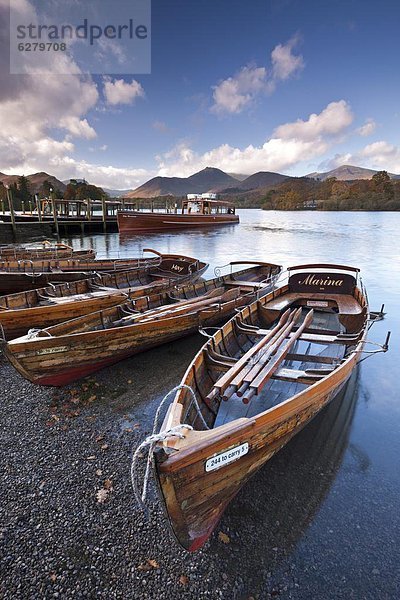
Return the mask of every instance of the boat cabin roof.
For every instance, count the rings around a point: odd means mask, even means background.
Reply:
[[[191,199],[188,199],[183,201],[183,205],[191,202],[211,204],[215,206],[227,206],[232,207],[235,205],[231,202],[222,200],[217,200],[205,198],[195,198]]]

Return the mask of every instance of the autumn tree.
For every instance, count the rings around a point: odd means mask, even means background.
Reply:
[[[25,176],[20,176],[18,179],[18,187],[19,197],[21,201],[21,202],[25,202],[26,206],[31,198],[31,194],[30,190],[29,181]]]

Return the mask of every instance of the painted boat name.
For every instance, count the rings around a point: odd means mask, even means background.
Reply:
[[[314,274],[312,274],[307,276],[304,280],[300,280],[298,283],[301,285],[327,286],[339,287],[343,285],[343,279],[331,279],[328,275],[326,279],[320,279],[316,278]]]
[[[205,471],[208,472],[218,469],[240,458],[248,453],[249,449],[249,444],[246,442],[242,444],[234,447],[222,453],[217,454],[207,460],[205,464]]]

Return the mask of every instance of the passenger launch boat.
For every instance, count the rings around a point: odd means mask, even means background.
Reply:
[[[252,267],[204,282],[200,282],[138,298],[117,306],[97,312],[32,333],[9,342],[4,349],[10,361],[21,374],[32,382],[44,385],[64,385],[140,352],[198,331],[199,326],[209,326],[226,321],[239,309],[269,291],[281,270],[279,266],[266,263],[254,263]],[[241,263],[232,263],[231,267],[236,267]]]
[[[146,233],[193,228],[214,226],[218,225],[235,224],[239,222],[239,217],[235,213],[235,206],[230,202],[214,199],[218,196],[215,194],[204,194],[199,196],[194,194],[189,194],[187,200],[183,202],[181,212],[168,212],[134,211],[128,210],[118,211],[118,227],[120,233]]]
[[[126,271],[118,270],[112,273],[97,276],[93,278],[67,283],[0,297],[0,331],[5,339],[11,339],[25,334],[32,328],[43,328],[108,307],[120,304],[130,298],[134,298],[147,293],[161,290],[190,281],[195,281],[207,270],[208,264],[196,259],[179,255],[161,255],[161,261],[154,266],[144,267]]]
[[[186,550],[195,551],[203,545],[215,528],[226,507],[247,480],[303,427],[342,389],[362,355],[370,316],[365,292],[356,268],[335,265],[315,264],[289,268],[287,283],[244,308],[210,338],[191,363],[171,404],[156,442],[150,437],[150,450],[154,450],[154,470],[163,503],[175,536]],[[379,351],[387,351],[389,335]]]

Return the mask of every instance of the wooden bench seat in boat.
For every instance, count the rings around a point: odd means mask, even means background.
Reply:
[[[342,294],[332,294],[324,295],[316,293],[314,294],[301,292],[303,293],[289,293],[274,299],[268,302],[268,310],[274,310],[281,311],[287,308],[298,300],[322,301],[320,302],[328,301],[332,301],[337,304],[340,314],[347,314],[352,315],[361,314],[362,310],[361,306],[353,296]]]
[[[276,379],[276,380],[293,382],[293,381],[309,385],[319,380],[327,375],[335,369],[333,365],[329,368],[311,369],[300,370],[302,369],[295,369],[283,367],[279,369],[272,375],[272,379]]]
[[[255,289],[260,289],[265,287],[265,283],[260,282],[241,280],[229,280],[226,285],[233,286],[243,287]]]
[[[299,339],[308,342],[327,345],[330,344],[353,345],[358,341],[358,334],[344,334],[346,333],[329,334],[313,332],[314,333],[303,332]],[[252,326],[247,326],[245,322],[240,322],[239,326],[239,330],[246,333],[251,336],[259,336],[264,337],[271,331],[268,329],[259,328]]]
[[[93,298],[103,297],[108,295],[110,293],[107,291],[94,291],[83,294],[78,294],[71,296],[60,297],[56,297],[50,296],[47,300],[48,305],[55,304],[62,304],[81,301]],[[115,287],[112,291],[112,295],[116,295],[119,297],[125,293],[121,290],[116,290]]]

